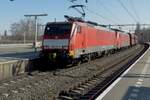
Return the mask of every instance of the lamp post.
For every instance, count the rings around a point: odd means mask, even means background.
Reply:
[[[24,45],[26,42],[26,33],[24,31]]]
[[[36,24],[35,29],[35,38],[34,43],[35,53],[37,50],[36,46],[37,42],[37,35],[38,37],[37,30],[37,18],[40,17],[44,16],[48,16],[48,14],[32,14],[28,15],[23,15],[26,17],[34,17],[35,19],[35,26]]]

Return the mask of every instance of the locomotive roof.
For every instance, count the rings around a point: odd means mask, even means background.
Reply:
[[[66,21],[62,21],[58,22],[48,22],[47,25],[52,24],[65,24],[70,23],[71,24],[75,23],[81,25],[82,26],[86,26],[95,27],[93,28],[107,31],[111,32],[118,31],[116,32],[127,34],[127,33],[118,29],[110,28],[109,28],[105,25],[101,25],[94,22],[86,21],[88,22],[82,22],[76,21],[72,22]]]
[[[47,25],[50,24],[59,24],[70,23],[71,25],[72,22],[63,21],[61,22],[48,22]]]

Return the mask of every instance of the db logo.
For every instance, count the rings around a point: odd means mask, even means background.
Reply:
[[[58,39],[58,36],[55,36],[55,39]]]

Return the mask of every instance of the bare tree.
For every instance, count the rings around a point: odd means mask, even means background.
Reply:
[[[17,40],[23,40],[24,36],[26,36],[26,39],[29,40],[34,40],[35,28],[35,23],[34,19],[23,19],[18,22],[12,24],[11,26],[11,30],[10,30],[12,34],[12,37]]]

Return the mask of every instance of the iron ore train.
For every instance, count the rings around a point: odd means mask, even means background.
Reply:
[[[128,48],[128,47],[136,45],[138,41],[136,40],[138,40],[136,35],[128,33],[124,33],[124,32],[112,29],[109,29],[101,26],[95,23],[91,22],[86,22],[79,19],[76,19],[71,17],[67,17],[68,21],[62,22],[50,22],[46,25],[44,34],[43,38],[42,47],[42,56],[54,62],[70,63],[77,63],[78,61],[89,60],[93,57],[99,56],[105,54],[112,53],[123,48]]]

